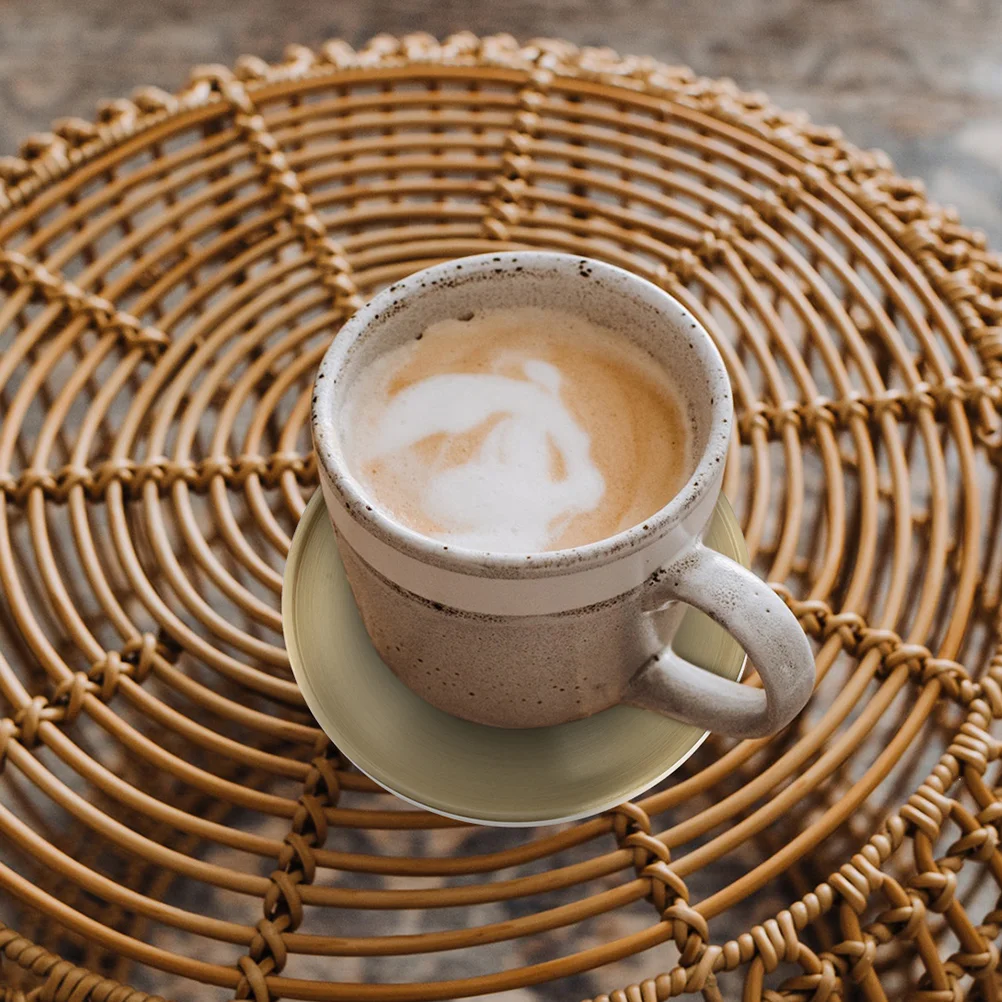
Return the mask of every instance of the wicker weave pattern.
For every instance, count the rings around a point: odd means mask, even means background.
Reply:
[[[0,164],[0,577],[8,610],[1,635],[0,836],[18,851],[0,863],[0,887],[27,904],[30,929],[0,929],[6,999],[130,1000],[151,998],[119,983],[143,966],[223,988],[233,999],[441,999],[511,989],[569,976],[673,940],[680,960],[668,971],[601,998],[649,1002],[694,991],[719,1000],[736,971],[748,1000],[913,997],[946,1002],[972,990],[996,999],[1002,863],[995,724],[1002,715],[998,453],[1002,439],[1002,260],[884,159],[730,84],[604,50],[468,36],[377,38],[357,53],[341,42],[291,50],[285,63],[200,68],[176,97],[150,88],[102,108],[97,124],[67,119]],[[483,853],[344,850],[337,831],[427,832],[425,849],[457,835],[454,823],[401,807],[347,767],[305,713],[280,642],[281,561],[316,474],[306,431],[311,373],[336,326],[374,290],[434,261],[497,247],[539,246],[593,255],[638,271],[682,300],[716,337],[733,378],[739,421],[724,488],[737,503],[753,557],[816,642],[820,690],[795,730],[773,740],[708,746],[670,786],[606,816]],[[392,958],[546,937],[647,900],[645,927],[607,940],[452,981],[366,985],[291,975],[295,956]],[[349,913],[467,908],[459,927],[402,936],[353,934]],[[722,943],[714,930],[770,891],[786,895],[743,934]],[[256,913],[173,904],[203,885],[255,903]],[[517,918],[480,922],[475,905],[524,900]],[[407,886],[338,883],[343,874],[405,878]],[[558,889],[566,903],[536,908],[532,896]],[[724,868],[739,849],[752,852],[746,873]],[[31,939],[76,950],[72,963]],[[568,865],[557,854],[594,849]]]

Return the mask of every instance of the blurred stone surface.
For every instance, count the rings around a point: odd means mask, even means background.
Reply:
[[[0,154],[14,152],[20,139],[62,115],[91,116],[98,100],[122,96],[144,82],[174,89],[182,83],[192,63],[230,62],[246,51],[275,60],[289,42],[313,44],[338,35],[357,45],[375,33],[425,30],[439,36],[464,27],[480,33],[508,31],[522,38],[548,34],[688,64],[702,74],[733,77],[744,87],[767,90],[778,104],[806,109],[818,122],[838,124],[857,144],[885,148],[903,174],[924,177],[933,199],[957,206],[966,222],[986,230],[997,247],[1002,241],[1002,1],[994,0],[730,0],[724,4],[691,0],[508,0],[503,4],[464,0],[356,0],[339,4],[305,0],[132,0],[0,0]]]

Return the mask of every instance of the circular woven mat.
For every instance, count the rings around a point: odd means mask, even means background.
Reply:
[[[503,991],[512,999],[596,995],[629,1002],[700,992],[708,999],[961,998],[997,998],[1001,802],[993,722],[1002,716],[998,457],[1002,395],[1002,260],[885,160],[723,81],[601,50],[462,35],[438,43],[424,36],[291,50],[285,63],[200,68],[177,97],[152,89],[102,107],[97,124],[67,119],[0,164],[0,651],[0,896],[3,999],[127,1000],[156,992],[175,999],[440,999]],[[547,831],[495,831],[462,826],[393,801],[341,760],[306,713],[283,651],[278,592],[290,536],[316,479],[307,426],[311,373],[340,322],[375,290],[435,261],[494,248],[532,246],[592,255],[637,271],[682,300],[714,335],[732,375],[739,421],[724,487],[738,509],[756,567],[790,604],[817,647],[818,693],[791,730],[768,741],[711,741],[662,789],[597,819]]]

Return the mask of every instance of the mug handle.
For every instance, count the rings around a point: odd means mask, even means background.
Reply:
[[[621,702],[650,709],[708,730],[743,738],[763,737],[784,728],[804,708],[813,691],[816,667],[809,642],[794,614],[762,580],[734,561],[697,541],[680,556],[654,574],[645,608],[652,612],[675,600],[701,610],[733,636],[756,667],[764,688],[753,688],[716,675],[680,657],[668,646],[649,660],[632,678]]]

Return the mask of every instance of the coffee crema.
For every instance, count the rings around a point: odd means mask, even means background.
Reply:
[[[431,324],[420,336],[379,356],[356,376],[347,393],[341,423],[344,453],[349,469],[378,507],[409,528],[449,545],[498,552],[541,552],[592,543],[640,523],[664,506],[682,487],[689,470],[689,432],[680,403],[666,372],[650,355],[625,338],[566,311],[534,307],[479,312]]]

